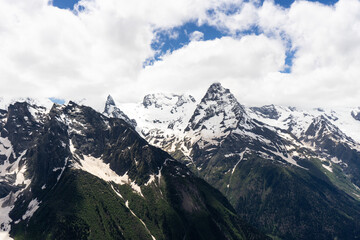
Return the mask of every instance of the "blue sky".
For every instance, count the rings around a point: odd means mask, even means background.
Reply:
[[[287,8],[291,6],[290,5],[295,1],[281,0],[275,0],[275,3]],[[321,0],[317,1],[311,0],[309,1],[316,2],[317,2],[328,5],[331,5],[337,2],[337,0]]]
[[[52,97],[48,98],[53,102],[59,104],[64,104],[65,102],[65,100],[63,99]]]
[[[73,9],[73,6],[79,1],[75,0],[53,0],[53,5],[63,9]]]

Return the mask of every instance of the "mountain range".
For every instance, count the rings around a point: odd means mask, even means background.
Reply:
[[[241,104],[230,91],[218,83],[213,83],[199,102],[191,95],[157,93],[146,95],[140,103],[116,104],[112,96],[107,97],[104,109],[101,113],[91,108],[71,101],[64,105],[41,102],[25,98],[15,101],[0,100],[0,237],[19,239],[356,239],[360,237],[360,108],[324,109],[320,108],[308,109],[270,105],[259,107],[248,107]]]
[[[204,239],[261,239],[267,237],[241,219],[223,195],[203,180],[195,175],[183,164],[175,160],[167,153],[149,144],[137,133],[132,125],[119,118],[110,118],[86,106],[81,106],[71,101],[66,105],[54,104],[51,109],[31,104],[31,101],[10,103],[7,110],[1,110],[0,130],[0,176],[1,180],[0,191],[0,226],[2,239],[12,238],[17,239]]]
[[[120,109],[137,122],[135,128],[149,143],[166,151],[189,167],[193,173],[205,180],[224,194],[241,217],[270,236],[281,239],[354,239],[360,236],[360,226],[359,222],[360,212],[359,204],[360,196],[359,182],[360,152],[360,135],[359,108],[334,110],[318,108],[308,110],[271,105],[260,107],[248,107],[241,105],[231,92],[219,83],[213,83],[198,103],[191,95],[162,94],[152,94],[145,96],[142,103],[113,105],[115,109]]]

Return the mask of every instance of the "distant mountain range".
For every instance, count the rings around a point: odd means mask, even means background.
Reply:
[[[231,92],[219,83],[211,85],[199,103],[191,95],[161,94],[146,95],[143,102],[138,104],[122,104],[118,106],[113,102],[113,109],[120,111],[136,121],[135,129],[151,144],[161,148],[184,163],[198,176],[203,178],[222,192],[229,200],[240,216],[269,235],[281,239],[354,239],[360,237],[360,188],[360,108],[331,110],[319,108],[308,110],[271,105],[260,107],[247,107],[240,104]],[[106,103],[105,111],[108,115],[113,114],[106,111],[109,108]]]

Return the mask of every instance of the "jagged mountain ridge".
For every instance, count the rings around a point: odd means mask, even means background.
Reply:
[[[186,127],[176,133],[176,137],[169,138],[154,131],[143,137],[158,140],[151,143],[168,151],[174,156],[185,161],[194,171],[220,190],[227,196],[239,214],[268,233],[287,239],[301,239],[315,237],[313,226],[319,225],[323,227],[321,235],[315,236],[319,239],[326,239],[334,237],[338,234],[343,237],[356,236],[359,226],[349,221],[346,226],[353,226],[354,231],[347,231],[336,226],[342,210],[333,206],[353,206],[356,210],[358,203],[352,198],[359,199],[358,176],[359,157],[358,142],[347,136],[352,126],[359,127],[350,110],[344,115],[345,110],[338,112],[319,109],[306,111],[270,105],[259,108],[248,108],[241,106],[229,91],[217,83],[211,86],[192,114]],[[304,209],[296,221],[290,217],[299,214],[294,212],[299,204],[299,198],[310,204],[311,208],[323,212],[314,218],[314,211]],[[255,214],[256,209],[262,209],[263,193],[268,196],[266,203],[273,202],[268,207],[270,212],[262,212]],[[278,205],[274,200],[281,201],[278,196],[289,196],[293,196],[287,206]],[[358,210],[351,211],[348,207],[343,207],[355,220],[359,215]],[[279,211],[285,214],[280,218],[269,217]],[[260,195],[256,195],[251,191],[262,186],[267,186],[259,191]],[[296,188],[282,184],[291,181]],[[291,224],[304,227],[291,229]],[[274,191],[272,184],[282,190]],[[331,196],[331,204],[324,196]],[[162,114],[159,114],[157,121],[161,121]],[[350,135],[356,139],[356,131]],[[332,209],[328,213],[324,212],[326,208]],[[245,184],[249,181],[255,184]],[[260,171],[253,171],[256,167]],[[136,112],[132,117],[136,118]],[[141,123],[139,127],[141,134]]]
[[[139,126],[137,130],[152,144],[172,153],[180,151],[186,158],[191,160],[191,152],[193,144],[201,139],[204,146],[212,142],[216,144],[220,144],[223,137],[228,135],[230,131],[236,129],[238,124],[242,129],[242,135],[248,135],[257,139],[261,139],[266,141],[266,137],[250,131],[246,134],[246,130],[253,129],[256,125],[264,127],[282,138],[282,143],[287,143],[286,150],[277,149],[279,153],[284,154],[283,158],[296,165],[296,159],[291,159],[286,155],[291,155],[291,149],[295,147],[301,147],[314,151],[314,149],[308,146],[309,141],[307,136],[313,122],[320,118],[327,121],[332,127],[332,135],[337,135],[337,141],[342,141],[355,150],[359,150],[358,134],[351,128],[360,129],[360,126],[354,117],[355,110],[342,110],[341,114],[331,110],[326,110],[319,108],[309,111],[301,110],[291,107],[284,107],[272,105],[248,108],[241,105],[231,93],[228,89],[223,88],[220,83],[215,83],[210,86],[204,97],[190,116],[182,117],[189,120],[187,124],[182,124],[177,130],[167,134],[158,131],[158,127],[156,123],[162,122],[164,116],[168,117],[165,110],[162,114],[157,114],[157,119],[148,122],[147,127]],[[160,101],[165,97],[161,94],[149,95],[145,97],[143,103],[150,97],[153,102]],[[137,117],[141,111],[133,111],[130,113]],[[129,110],[133,104],[124,105],[125,109]],[[271,145],[270,141],[274,139],[268,139],[267,143]],[[345,117],[344,111],[348,111]],[[256,132],[260,130],[252,130]],[[186,112],[189,114],[190,110]]]
[[[345,134],[353,139],[357,142],[360,142],[360,138],[357,133],[360,131],[360,127],[356,117],[357,110],[352,108],[346,108],[326,109],[322,108],[304,109],[300,109],[293,107],[286,107],[274,105],[268,105],[261,107],[251,107],[247,109],[247,111],[251,117],[263,122],[271,126],[275,126],[290,131],[299,138],[301,134],[307,130],[314,118],[322,116],[329,120],[334,125],[338,128]],[[276,115],[276,118],[272,117]]]
[[[265,148],[273,143],[264,135],[269,134],[275,136],[273,132],[282,130],[264,124],[249,116],[244,106],[240,104],[229,90],[222,87],[220,83],[216,83],[211,85],[201,102],[195,107],[189,104],[189,110],[186,112],[188,116],[184,116],[182,120],[183,124],[174,130],[168,128],[166,133],[160,128],[158,123],[163,123],[165,118],[173,117],[165,111],[160,114],[156,114],[157,119],[149,121],[145,124],[139,124],[137,131],[152,144],[170,152],[174,152],[180,150],[183,155],[191,160],[191,150],[196,141],[199,145],[202,141],[203,146],[213,143],[218,145],[230,132],[234,133],[238,130],[238,134],[252,141],[263,142]],[[296,162],[287,157],[287,152],[285,148],[286,144],[297,145],[296,141],[291,143],[286,139],[292,136],[284,136],[282,137],[277,137],[279,144],[272,146],[271,150],[278,153],[274,155],[285,154],[285,159],[291,161],[294,165]],[[135,109],[133,104],[120,106],[139,118],[144,115],[142,111],[130,111],[130,109]],[[282,131],[281,135],[287,135],[286,131]],[[159,93],[158,98],[164,98]],[[265,154],[272,154],[268,150]],[[184,122],[187,118],[189,122]],[[154,94],[151,99],[154,99]]]
[[[23,239],[169,239],[197,238],[202,239],[261,239],[265,237],[237,217],[227,200],[217,191],[195,176],[183,165],[174,160],[165,152],[148,144],[129,124],[119,118],[109,118],[88,107],[78,105],[72,102],[66,105],[55,105],[42,116],[43,109],[24,102],[10,105],[1,128],[1,154],[7,157],[0,164],[1,176],[9,186],[1,186],[1,231],[10,231],[13,237]]]

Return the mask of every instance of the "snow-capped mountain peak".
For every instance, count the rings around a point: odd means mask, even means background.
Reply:
[[[182,95],[172,94],[157,93],[155,94],[149,94],[145,96],[142,103],[138,104],[125,104],[121,106],[130,116],[136,118],[141,132],[145,135],[147,135],[150,129],[158,129],[171,135],[173,130],[180,132],[184,129],[196,105],[195,100],[191,95],[181,94]]]
[[[256,119],[269,125],[289,131],[297,137],[300,138],[313,122],[315,118],[323,116],[323,119],[327,119],[332,124],[341,130],[346,135],[358,142],[360,142],[360,138],[358,133],[360,130],[359,118],[360,119],[360,108],[348,108],[326,109],[319,108],[307,109],[269,105],[271,106],[255,107],[251,107],[246,109],[250,117]]]
[[[225,88],[219,83],[213,83],[209,88],[199,104],[196,109],[190,120],[189,124],[185,131],[201,129],[206,129],[211,131],[215,134],[222,132],[227,129],[232,129],[236,128],[240,120],[245,120],[247,115],[243,107],[237,100],[230,90]]]
[[[104,111],[103,114],[108,117],[111,117],[123,119],[124,121],[128,123],[135,128],[137,124],[135,120],[134,119],[130,119],[126,114],[117,107],[115,102],[111,95],[108,95],[105,105]]]
[[[216,102],[220,104],[228,104],[237,105],[244,111],[242,107],[238,102],[234,95],[231,93],[229,89],[225,88],[219,83],[213,83],[208,89],[206,93],[202,99],[200,105],[201,103]]]
[[[303,137],[305,141],[310,141],[322,142],[326,140],[326,139],[330,139],[333,141],[338,143],[341,142],[347,143],[351,145],[356,145],[355,141],[346,135],[326,117],[324,115],[320,115],[320,116],[314,118],[312,122],[309,126],[307,130],[303,133]]]
[[[151,144],[164,149],[170,150],[168,147],[172,148],[177,140],[175,140],[181,138],[183,131],[187,125],[191,116],[196,108],[196,101],[193,96],[185,94],[157,93],[146,95],[141,103],[133,103],[121,104],[120,108],[124,110],[131,118],[135,118],[137,122],[136,130]]]
[[[114,100],[111,95],[108,95],[105,105],[105,109],[104,112],[109,112],[109,111],[111,107],[115,107],[116,105]]]

